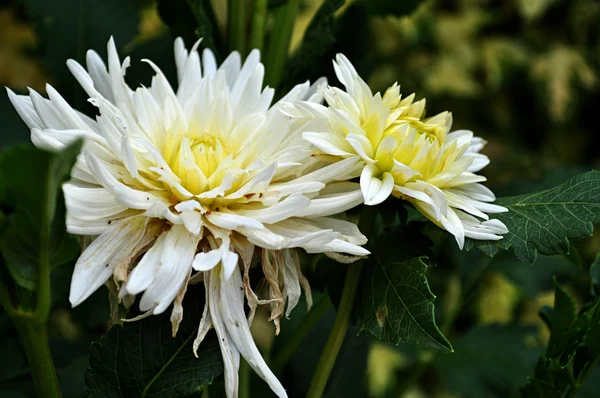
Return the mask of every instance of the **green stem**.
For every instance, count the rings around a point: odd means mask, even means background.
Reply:
[[[251,375],[250,371],[250,367],[246,361],[242,358],[240,363],[239,376],[239,398],[250,398],[250,379]]]
[[[228,37],[229,47],[231,51],[239,51],[243,57],[245,54],[245,0],[228,0],[228,6],[227,10],[228,20]]]
[[[350,318],[357,290],[361,277],[363,265],[363,260],[359,260],[349,266],[344,286],[340,303],[333,326],[311,382],[307,395],[308,398],[318,398],[322,396],[336,359],[341,347],[350,322]]]
[[[279,85],[287,59],[293,30],[297,11],[299,4],[299,0],[288,0],[286,5],[279,7],[275,14],[275,22],[265,63],[265,83],[271,87],[276,87]]]
[[[362,259],[355,262],[350,265],[345,280],[341,299],[338,307],[334,324],[322,353],[307,394],[307,398],[318,398],[323,395],[325,388],[349,325],[351,315],[362,272],[363,265],[365,260]],[[374,207],[363,205],[361,209],[358,226],[360,230],[365,236],[369,237],[374,224],[374,220],[376,216],[376,211]]]
[[[38,397],[59,398],[62,396],[56,375],[48,342],[46,327],[45,323],[41,324],[28,319],[13,318],[14,322],[19,332],[28,361],[32,376],[36,392]]]
[[[265,29],[267,14],[267,0],[255,0],[252,21],[252,28],[250,42],[250,49],[258,49],[262,51],[263,47],[265,33]]]
[[[295,329],[293,334],[286,344],[273,360],[271,367],[275,373],[281,371],[291,358],[302,341],[317,322],[325,313],[329,309],[330,305],[328,297],[324,296],[315,304],[302,320],[301,324]]]

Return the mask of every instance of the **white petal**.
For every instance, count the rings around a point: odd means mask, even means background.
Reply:
[[[262,170],[253,178],[236,191],[226,196],[227,199],[238,199],[242,197],[251,193],[260,192],[265,190],[269,185],[275,173],[277,165],[273,163],[266,167]]]
[[[143,214],[148,217],[153,218],[165,219],[174,224],[184,224],[180,214],[174,213],[164,202],[154,201]]]
[[[359,245],[363,245],[367,243],[367,237],[361,233],[357,225],[351,222],[334,218],[326,217],[322,217],[310,220],[315,225],[324,229],[330,229],[341,234],[348,242]]]
[[[368,163],[372,163],[374,162],[373,158],[374,154],[373,148],[371,143],[367,137],[363,135],[359,134],[347,134],[346,139],[350,144],[353,148],[356,153],[360,155],[363,160]]]
[[[240,352],[237,345],[230,336],[229,332],[224,323],[224,319],[221,307],[222,301],[229,298],[222,298],[222,291],[221,287],[222,281],[219,275],[218,270],[210,271],[210,279],[209,284],[210,296],[208,301],[212,322],[216,332],[221,349],[223,359],[224,367],[225,389],[227,398],[238,398]],[[243,302],[243,291],[238,290],[238,296],[241,292],[241,299]]]
[[[318,249],[310,248],[303,246],[307,251],[307,253],[328,252],[343,253],[356,256],[365,256],[371,254],[368,250],[362,247],[346,241],[339,239],[334,239],[323,247],[319,247]]]
[[[73,306],[78,305],[99,288],[112,274],[114,269],[123,258],[131,254],[142,237],[145,227],[145,221],[143,217],[136,217],[125,223],[112,226],[90,244],[78,259],[72,276],[69,300]]]
[[[175,207],[175,210],[179,212],[181,219],[183,223],[190,233],[197,235],[201,235],[202,227],[202,217],[201,212],[203,212],[201,205],[196,200],[191,200],[178,203]]]
[[[227,249],[222,255],[221,260],[223,271],[224,277],[227,279],[231,277],[237,267],[239,255]]]
[[[287,183],[275,184],[270,184],[267,191],[279,194],[279,196],[283,197],[295,193],[299,193],[306,194],[318,192],[324,188],[325,188],[325,184],[320,182],[301,182],[297,183],[291,182]]]
[[[301,296],[301,290],[297,265],[298,257],[289,249],[287,249],[282,251],[284,266],[282,270],[285,287],[285,290],[287,298],[287,306],[285,315],[289,319],[291,312],[297,305]]]
[[[482,154],[475,154],[471,156],[473,159],[473,163],[468,167],[467,171],[470,172],[477,172],[489,165],[490,161],[488,157]]]
[[[310,204],[306,209],[298,214],[298,216],[315,218],[338,214],[355,207],[363,203],[363,195],[358,184],[352,183],[341,183],[344,184],[350,184],[351,190],[344,192],[321,195],[314,199],[311,199]]]
[[[435,220],[440,220],[447,208],[447,204],[445,199],[436,194],[437,195],[432,196],[422,190],[424,185],[420,184],[417,184],[410,187],[406,186],[400,186],[396,185],[395,189],[403,195],[410,197],[421,203],[428,205],[426,215],[429,216]],[[434,191],[431,189],[430,193]]]
[[[212,328],[212,323],[209,306],[210,294],[210,284],[209,286],[210,273],[204,273],[203,278],[205,294],[205,302],[202,317],[199,326],[197,336],[193,343],[193,350],[194,354],[198,359],[197,351],[198,347],[204,339],[209,330]]]
[[[242,208],[235,210],[236,214],[252,218],[262,223],[269,224],[273,224],[291,217],[297,216],[305,211],[311,202],[310,200],[301,194],[297,193],[291,195],[282,201],[272,206],[254,210],[246,210]]]
[[[316,182],[327,183],[336,180],[341,180],[348,176],[355,167],[360,161],[360,156],[353,156],[316,170],[289,182],[293,183],[308,182],[312,181]]]
[[[128,209],[128,207],[117,202],[114,195],[109,191],[101,187],[96,188],[90,187],[83,187],[75,185],[72,183],[67,183],[63,185],[63,191],[65,195],[65,200],[68,211],[71,215],[83,220],[88,219],[94,219],[108,217],[122,212]]]
[[[226,213],[213,211],[210,214],[206,213],[205,216],[211,223],[221,228],[233,231],[241,227],[252,229],[263,229],[264,227],[262,223],[252,218],[238,215],[230,213]]]
[[[260,51],[254,48],[247,57],[238,75],[235,83],[231,91],[233,104],[237,104],[240,95],[248,83],[249,80],[255,70],[259,65],[260,59]]]
[[[350,156],[354,155],[352,149],[347,140],[343,137],[334,133],[303,132],[302,137],[324,153],[336,156]]]
[[[239,268],[234,271],[229,279],[221,280],[221,298],[219,306],[224,325],[231,339],[247,362],[250,366],[261,378],[267,382],[273,392],[280,398],[287,397],[285,390],[279,381],[267,365],[257,348],[250,331],[244,310],[244,301],[243,286]]]
[[[460,249],[462,249],[464,245],[465,232],[464,227],[460,219],[457,214],[452,208],[448,208],[447,214],[446,216],[442,216],[440,222],[444,228],[454,236]]]
[[[104,187],[114,193],[119,202],[130,207],[131,208],[145,210],[150,208],[153,202],[162,200],[161,198],[149,192],[140,191],[133,189],[126,185],[118,181],[115,177],[110,174],[107,170],[95,156],[86,151],[84,154],[87,164],[93,174]]]
[[[129,209],[123,212],[115,214],[111,216],[91,220],[87,220],[75,217],[67,211],[66,221],[67,231],[72,234],[86,236],[84,235],[94,236],[103,234],[108,229],[112,226],[128,222],[131,219],[140,215],[141,214],[137,211]]]
[[[215,74],[217,69],[216,64],[216,60],[214,55],[210,49],[204,49],[202,56],[203,70],[204,76],[211,76]],[[237,54],[238,59],[240,54]]]
[[[152,309],[154,314],[160,314],[169,306],[179,291],[189,274],[197,247],[199,237],[189,233],[185,227],[181,225],[174,225],[166,234],[164,245],[160,259],[160,264],[156,273],[156,277],[152,283],[146,290],[140,302],[140,311],[146,311]]]
[[[144,254],[142,258],[132,271],[129,276],[124,288],[127,293],[131,295],[135,295],[147,289],[154,280],[156,275],[156,272],[160,264],[160,260],[162,253],[165,249],[165,245],[167,233],[162,233],[148,251]]]
[[[192,264],[193,268],[198,271],[207,271],[213,269],[217,265],[218,265],[221,260],[222,254],[220,250],[216,249],[210,251],[206,253],[202,252],[198,253],[195,257]]]
[[[13,105],[20,116],[30,129],[34,128],[43,129],[45,128],[45,124],[41,120],[33,106],[31,99],[27,96],[18,95],[13,92],[10,88],[6,88],[8,95],[9,99]]]
[[[90,75],[94,83],[94,86],[103,97],[114,104],[115,100],[110,83],[110,80],[106,66],[100,56],[94,50],[88,50],[86,54],[86,65]]]
[[[389,197],[394,187],[394,180],[391,173],[382,173],[383,181],[377,177],[373,177],[375,173],[379,172],[376,166],[372,165],[366,165],[361,174],[360,180],[360,184],[364,199],[366,205],[376,205],[382,202]]]

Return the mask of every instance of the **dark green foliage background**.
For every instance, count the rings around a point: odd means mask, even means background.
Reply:
[[[332,84],[337,84],[330,61],[339,51],[347,55],[376,92],[398,81],[405,95],[416,92],[418,98],[427,97],[428,115],[451,109],[455,129],[468,128],[489,142],[484,151],[493,161],[484,171],[501,204],[518,211],[500,216],[512,229],[509,236],[498,244],[467,242],[468,251],[459,251],[452,237],[427,223],[412,208],[392,199],[379,206],[369,247],[374,254],[368,261],[349,330],[325,394],[329,397],[398,397],[410,392],[420,397],[511,397],[560,396],[569,372],[577,378],[584,368],[590,374],[577,397],[596,397],[600,388],[600,370],[581,365],[600,354],[598,316],[600,237],[590,237],[600,217],[599,173],[600,141],[597,113],[600,102],[600,5],[597,1],[455,0],[401,1],[379,0],[302,0],[297,24],[307,28],[303,42],[298,37],[279,88],[285,90],[300,81],[326,76]],[[113,35],[122,56],[133,58],[126,79],[133,85],[148,84],[152,70],[139,59],[151,58],[174,83],[173,38],[181,35],[190,47],[200,33],[205,39],[202,44],[215,50],[221,60],[228,52],[224,25],[224,1],[192,0],[120,0],[84,1],[0,0],[0,84],[24,94],[28,85],[44,94],[46,81],[53,85],[71,105],[92,116],[95,111],[64,65],[69,57],[85,64],[85,50],[92,48],[105,58],[108,38]],[[98,360],[116,360],[123,368],[140,353],[132,340],[141,336],[150,340],[170,337],[168,315],[108,329],[111,312],[104,287],[74,310],[67,301],[73,258],[60,260],[52,274],[53,309],[49,324],[50,341],[64,397],[78,397],[87,389],[88,396],[140,396],[148,380],[132,384],[98,365]],[[323,315],[294,352],[289,363],[275,370],[292,397],[304,396],[333,321],[347,266],[323,257],[305,257],[306,273],[315,292],[315,301],[325,300]],[[173,364],[187,369],[185,386],[177,389],[167,370],[155,385],[167,386],[165,394],[148,392],[148,396],[199,396],[200,386],[214,377],[210,398],[222,395],[219,354],[212,334],[201,348],[205,354],[196,363],[189,346],[199,314],[190,299],[202,305],[203,297],[192,290],[179,337],[164,349],[182,348]],[[15,330],[6,314],[0,314],[0,398],[34,396],[29,370]],[[0,93],[0,151],[29,140],[29,133],[4,94]],[[258,343],[269,361],[279,358],[286,343],[306,318],[306,306],[302,303],[282,325],[280,337]],[[269,397],[270,391],[256,375],[251,375],[251,397]],[[36,163],[1,171],[20,179],[35,172]],[[35,273],[27,267],[19,279],[26,290],[34,284]],[[552,307],[555,291],[562,308],[543,311],[548,327],[537,313],[544,305]],[[0,209],[0,235],[11,208],[4,203]],[[156,347],[142,345],[144,353],[156,353]],[[286,1],[269,1],[271,11]],[[541,221],[536,228],[527,224],[529,218]],[[574,183],[585,191],[568,192]],[[23,158],[34,148],[24,148]]]

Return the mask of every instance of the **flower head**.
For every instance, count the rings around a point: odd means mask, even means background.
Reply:
[[[218,67],[211,50],[198,53],[196,44],[189,53],[180,38],[174,43],[179,86],[175,91],[157,66],[146,60],[156,73],[150,86],[132,90],[123,80],[130,58],[121,63],[112,38],[108,44],[108,68],[94,50],[87,53],[87,70],[71,59],[67,65],[100,113],[94,120],[72,109],[56,90],[47,85],[48,100],[31,89],[30,96],[19,96],[9,91],[10,99],[31,130],[32,141],[39,147],[60,149],[77,137],[85,137],[84,150],[73,169],[72,180],[64,185],[68,230],[74,234],[95,237],[76,262],[69,300],[76,306],[107,281],[119,289],[119,298],[131,302],[134,295],[141,294],[140,309],[149,315],[162,313],[173,303],[171,318],[175,334],[183,313],[181,302],[190,281],[204,281],[207,301],[194,348],[198,346],[211,326],[216,330],[224,357],[227,395],[237,396],[237,371],[241,354],[278,396],[286,396],[284,389],[263,360],[252,339],[244,308],[245,296],[253,314],[257,304],[269,304],[277,326],[287,299],[287,315],[299,300],[301,286],[310,289],[300,270],[295,248],[302,248],[308,252],[330,252],[354,255],[368,254],[361,246],[367,240],[352,223],[326,217],[362,202],[356,184],[333,181],[348,168],[343,162],[315,169],[308,143],[301,138],[304,124],[285,115],[278,104],[271,106],[274,90],[262,87],[264,68],[255,49],[242,64],[239,53],[234,52]],[[262,253],[262,266],[269,288],[268,297],[259,297],[250,286],[248,273],[256,247]],[[286,102],[304,100],[310,103],[322,101],[321,84],[296,86],[282,99]]]
[[[414,94],[403,99],[396,83],[382,96],[378,93],[374,95],[346,57],[340,54],[334,62],[335,73],[347,91],[334,87],[326,87],[324,94],[327,106],[305,102],[300,102],[286,107],[286,112],[299,119],[320,120],[321,124],[318,128],[303,133],[304,138],[313,144],[324,160],[334,163],[342,159],[356,159],[360,167],[360,184],[365,204],[374,205],[381,203],[391,195],[410,201],[419,211],[436,224],[453,234],[462,249],[465,238],[498,240],[508,229],[498,220],[490,220],[486,213],[499,213],[507,210],[491,203],[496,199],[492,192],[481,184],[487,178],[474,174],[489,164],[489,159],[479,152],[486,142],[465,129],[449,133],[452,123],[452,116],[448,111],[429,118],[424,118],[425,100],[414,102]]]

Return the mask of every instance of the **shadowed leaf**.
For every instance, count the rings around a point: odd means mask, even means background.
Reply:
[[[375,229],[383,233],[373,239],[374,243],[370,246],[371,254],[365,263],[365,272],[360,288],[354,315],[359,321],[360,331],[368,332],[381,340],[395,344],[406,342],[448,353],[453,348],[436,326],[434,318],[434,296],[429,287],[425,274],[428,266],[424,263],[430,242],[416,227],[398,225],[387,228],[380,228],[381,220],[376,225]]]
[[[534,262],[538,254],[551,255],[568,253],[570,248],[569,239],[577,239],[592,235],[593,229],[593,224],[600,221],[600,172],[592,171],[577,176],[554,188],[536,193],[498,199],[496,203],[509,209],[509,212],[495,215],[496,218],[505,223],[509,231],[500,241],[483,241],[467,240],[465,247],[469,249],[474,246],[490,256],[494,256],[500,249],[512,248],[517,256],[523,261],[530,264]]]
[[[50,269],[72,260],[77,254],[79,249],[76,239],[65,232],[65,207],[61,185],[70,178],[70,172],[81,147],[81,142],[77,141],[60,153],[44,151],[31,146],[16,147],[3,153],[0,157],[0,203],[7,213],[5,226],[0,235],[0,251],[11,276],[19,286],[32,290],[36,289],[38,267],[41,261],[47,262]]]
[[[211,333],[198,349],[198,359],[192,353],[192,343],[196,336],[203,307],[203,290],[199,287],[190,287],[184,300],[184,316],[176,337],[171,336],[170,310],[158,315],[152,315],[142,320],[113,326],[100,342],[92,345],[90,352],[90,363],[91,369],[86,372],[87,397],[159,397],[163,398],[187,396],[198,392],[223,372],[223,367],[219,345]]]

